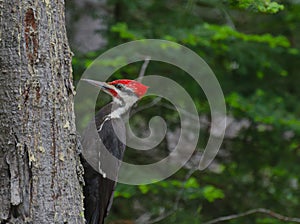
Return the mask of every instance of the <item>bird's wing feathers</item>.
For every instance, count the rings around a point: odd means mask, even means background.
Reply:
[[[102,125],[102,129],[97,133],[99,137],[95,136],[93,123],[91,122],[85,131],[82,137],[83,156],[82,161],[85,172],[84,200],[85,208],[85,217],[88,224],[102,224],[105,217],[107,215],[112,203],[114,188],[115,190],[117,176],[120,165],[120,161],[122,159],[125,148],[125,126],[122,120],[113,118],[115,119],[107,119]],[[96,127],[99,127],[104,120],[101,110],[95,117]],[[110,153],[120,160],[115,160],[112,161],[108,159]],[[104,144],[107,150],[102,149]],[[114,130],[118,131],[118,135],[116,135]],[[114,180],[107,178],[113,176]],[[103,142],[102,146],[98,146]],[[106,178],[102,176],[106,174]],[[96,172],[96,170],[101,172]]]

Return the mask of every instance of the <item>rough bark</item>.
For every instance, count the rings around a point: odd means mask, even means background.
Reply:
[[[73,93],[71,62],[71,52],[67,42],[64,13],[64,0],[22,0],[0,0],[0,25],[1,29],[0,36],[1,41],[0,64],[1,73],[0,78],[0,223],[84,223],[83,214],[83,203],[79,176],[77,175],[78,161],[73,106]]]

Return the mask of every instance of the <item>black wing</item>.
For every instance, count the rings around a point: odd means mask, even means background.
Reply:
[[[106,177],[109,176],[114,176],[116,179],[120,165],[119,161],[113,162],[107,160],[108,153],[112,154],[118,159],[122,160],[125,148],[125,127],[123,121],[119,118],[110,119],[104,114],[108,114],[106,110],[110,109],[108,105],[100,110],[95,117],[96,125],[100,139],[95,136],[93,125],[94,125],[93,121],[89,124],[82,137],[82,143],[83,151],[82,162],[84,169],[84,175],[85,185],[83,190],[84,196],[85,217],[88,224],[100,224],[104,223],[104,219],[107,215],[111,205],[113,197],[113,193],[116,185],[115,181]],[[116,135],[115,130],[120,134]],[[103,145],[108,149],[104,150]]]

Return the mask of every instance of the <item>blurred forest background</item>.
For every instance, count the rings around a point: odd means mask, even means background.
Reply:
[[[198,110],[201,123],[201,133],[198,147],[190,161],[179,171],[165,181],[143,186],[118,185],[113,206],[108,223],[190,223],[205,223],[216,218],[233,214],[241,214],[241,218],[231,219],[226,223],[285,223],[284,218],[263,210],[254,211],[250,216],[242,213],[252,209],[265,208],[289,217],[300,217],[300,137],[300,90],[299,86],[300,80],[300,0],[275,1],[267,0],[157,0],[142,1],[136,0],[75,0],[67,1],[67,27],[71,46],[74,53],[73,64],[75,83],[93,60],[106,50],[125,42],[146,38],[155,38],[175,41],[193,50],[205,60],[217,76],[225,96],[228,117],[226,135],[218,156],[206,171],[194,171],[209,134],[210,122],[210,112],[208,103],[200,87],[183,71],[171,65],[149,61],[145,75],[162,75],[173,79],[186,89],[193,98]],[[167,156],[178,140],[180,125],[178,114],[166,100],[146,97],[138,104],[145,109],[133,115],[130,123],[138,136],[146,135],[149,119],[158,114],[167,121],[168,129],[166,137],[157,150],[151,150],[147,153],[128,149],[124,160],[138,164],[148,164]],[[129,65],[116,72],[111,79],[127,78],[136,79],[144,62]],[[110,98],[104,94],[100,94],[100,104],[106,104]]]

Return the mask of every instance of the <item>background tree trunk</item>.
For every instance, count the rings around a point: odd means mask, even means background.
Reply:
[[[66,16],[67,30],[69,39],[69,43],[71,47],[75,54],[80,53],[84,54],[90,51],[98,50],[102,48],[106,45],[107,41],[105,36],[103,35],[103,31],[107,30],[108,18],[111,16],[109,12],[107,4],[107,0],[75,0],[71,1],[66,1]]]
[[[1,70],[0,81],[0,147],[0,222],[7,223],[84,223],[82,197],[80,179],[77,173],[79,163],[77,150],[73,106],[73,93],[71,59],[71,52],[67,42],[64,13],[64,1],[45,0],[41,1],[35,0],[0,0],[0,23],[1,29],[0,36],[1,42],[0,65]]]

